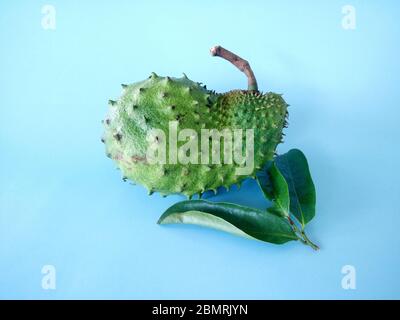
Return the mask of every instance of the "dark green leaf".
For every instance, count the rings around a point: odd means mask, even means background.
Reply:
[[[275,164],[286,180],[289,188],[290,202],[290,212],[296,217],[303,227],[314,217],[315,213],[316,194],[314,185],[306,158],[300,150],[296,149],[293,149],[288,152],[275,158]]]
[[[182,223],[187,224],[193,224],[210,227],[239,235],[277,244],[281,244],[293,240],[298,240],[298,238],[290,226],[286,219],[261,210],[237,205],[229,203],[215,203],[202,200],[194,200],[180,202],[170,207],[160,218],[158,222],[160,224]]]
[[[284,177],[273,162],[270,162],[263,173],[257,175],[257,180],[265,196],[272,202],[272,206],[267,209],[269,212],[279,216],[285,217],[289,217],[290,206],[289,191],[287,183]]]

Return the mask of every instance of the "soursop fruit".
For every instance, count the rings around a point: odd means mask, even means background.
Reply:
[[[123,92],[119,100],[109,100],[109,111],[103,123],[105,130],[102,140],[105,144],[107,155],[114,160],[123,174],[123,178],[145,186],[150,193],[159,192],[163,195],[181,193],[189,197],[210,190],[216,191],[217,187],[224,186],[228,189],[232,184],[239,184],[246,178],[255,176],[255,172],[273,158],[277,145],[282,141],[282,131],[286,124],[287,105],[281,95],[273,93],[262,93],[257,90],[235,90],[220,94],[207,89],[205,85],[191,80],[185,75],[179,78],[159,76],[153,72],[146,80],[123,86]],[[238,174],[237,168],[243,168],[245,164],[224,158],[226,149],[230,147],[245,156],[247,150],[246,129],[253,129],[254,141],[254,162],[246,174]],[[202,128],[219,132],[230,131],[232,136],[242,128],[241,141],[230,145],[228,140],[209,137],[207,142],[202,141]],[[187,144],[195,135],[198,139],[198,147],[189,151],[198,151],[198,155],[190,154],[194,161],[177,161],[180,152],[188,152]],[[155,163],[149,159],[148,151],[156,145],[165,147],[165,162]],[[178,130],[178,134],[184,129],[189,129],[193,136],[188,135],[186,142],[172,137],[171,126]],[[174,143],[177,147],[177,155],[169,152]],[[221,160],[213,160],[213,155],[219,151]],[[165,132],[159,136],[153,132]],[[212,145],[217,139],[219,143]],[[207,145],[205,150],[203,143]]]

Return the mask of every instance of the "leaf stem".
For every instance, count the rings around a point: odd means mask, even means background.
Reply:
[[[287,216],[287,218],[294,231],[298,236],[300,241],[304,244],[309,246],[316,251],[319,250],[319,247],[310,240],[305,233],[303,229],[300,230],[291,218],[290,216]]]
[[[316,250],[316,251],[320,249],[317,245],[312,242],[307,236],[304,231],[301,231],[301,233],[306,243],[315,250]]]

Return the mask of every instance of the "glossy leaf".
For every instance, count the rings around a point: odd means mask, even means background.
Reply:
[[[257,239],[263,241],[277,244],[281,244],[293,240],[298,240],[297,236],[293,231],[286,219],[270,213],[260,210],[229,203],[215,203],[203,200],[193,200],[180,202],[170,207],[160,218],[158,224],[166,224],[179,223],[199,225],[209,227],[228,232],[233,234]]]
[[[270,162],[267,166],[264,172],[257,175],[257,180],[266,198],[272,201],[272,206],[267,209],[270,213],[278,215],[282,217],[289,217],[290,205],[289,191],[287,183],[284,177],[274,163]]]
[[[289,190],[290,200],[290,212],[296,217],[303,227],[315,216],[315,212],[316,196],[315,187],[312,179],[306,157],[299,149],[293,149],[288,152],[275,158],[275,164],[287,182]]]

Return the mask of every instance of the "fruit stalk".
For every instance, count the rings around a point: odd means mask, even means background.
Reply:
[[[256,79],[248,61],[243,59],[242,58],[220,46],[215,46],[210,49],[210,51],[212,56],[218,56],[230,62],[235,66],[241,71],[244,72],[248,79],[248,90],[254,91],[258,91],[258,87]]]

